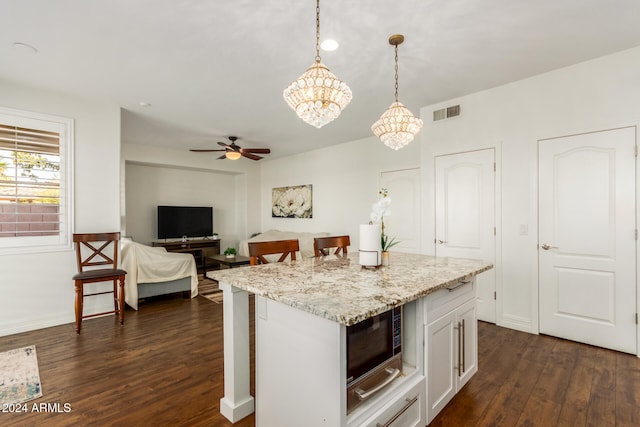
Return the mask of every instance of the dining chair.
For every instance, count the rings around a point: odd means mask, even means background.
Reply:
[[[126,271],[118,268],[118,253],[120,237],[120,232],[110,232],[106,233],[73,233],[73,241],[75,245],[78,272],[73,277],[75,285],[75,305],[76,333],[80,333],[82,319],[114,313],[119,314],[120,324],[124,324],[125,281]],[[114,310],[87,315],[83,315],[83,303],[84,297],[106,294],[113,293],[114,305]],[[113,282],[113,289],[85,294],[83,289],[86,283]]]
[[[347,247],[350,246],[350,238],[347,234],[342,236],[320,237],[314,237],[314,253],[316,257],[329,255],[329,248],[336,248],[334,254],[338,255],[342,252],[343,255],[347,255]]]
[[[281,254],[281,255],[277,262],[282,262],[290,255],[292,261],[296,261],[296,252],[299,251],[299,243],[297,239],[292,239],[288,240],[269,241],[259,242],[249,242],[248,247],[250,259],[250,265],[266,264],[270,262],[264,257],[266,255]]]

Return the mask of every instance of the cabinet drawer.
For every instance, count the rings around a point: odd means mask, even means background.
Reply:
[[[423,378],[420,382],[397,398],[394,402],[370,419],[364,424],[368,427],[408,427],[421,426],[425,425],[425,418],[426,414],[424,400],[424,394],[425,382]]]
[[[425,324],[429,323],[439,318],[469,300],[475,298],[476,288],[475,278],[460,280],[460,281],[445,288],[439,290],[429,295],[425,299]]]

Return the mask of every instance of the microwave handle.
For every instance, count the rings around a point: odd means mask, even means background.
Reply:
[[[361,401],[368,399],[370,396],[386,386],[399,376],[401,371],[397,368],[388,368],[384,369],[389,375],[381,382],[367,391],[357,388],[354,391],[355,393]]]

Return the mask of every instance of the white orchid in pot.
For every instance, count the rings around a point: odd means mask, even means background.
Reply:
[[[382,258],[382,265],[388,265],[388,250],[399,243],[395,238],[390,238],[386,235],[385,230],[384,217],[391,215],[391,211],[390,207],[391,203],[391,199],[388,194],[388,190],[386,188],[382,188],[378,193],[378,199],[372,206],[370,217],[371,223],[381,223],[381,234],[380,238],[381,242]]]

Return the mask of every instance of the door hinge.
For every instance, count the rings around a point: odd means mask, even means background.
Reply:
[[[636,242],[638,239],[638,229],[635,229],[634,233],[635,237]]]
[[[638,146],[636,146],[638,145],[634,146],[634,156],[637,157],[638,157]]]
[[[494,162],[493,165],[493,170],[495,173],[496,169],[496,162]],[[636,148],[637,150],[637,147]]]
[[[495,237],[496,235],[496,227],[493,227],[493,233]]]
[[[494,291],[494,295],[492,296],[494,296],[494,300],[497,300],[497,293],[498,292]]]
[[[635,313],[635,323],[638,324],[638,313]]]

